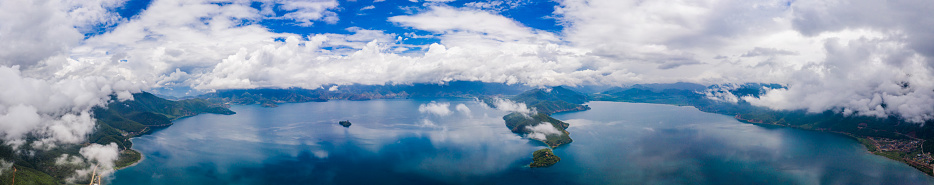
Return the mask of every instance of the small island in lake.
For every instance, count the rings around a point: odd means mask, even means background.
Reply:
[[[350,121],[349,123],[349,120],[343,120],[345,121],[340,121],[339,124],[344,127],[350,127],[352,125]]]
[[[529,164],[529,167],[534,168],[549,167],[553,165],[561,160],[558,156],[554,155],[551,149],[549,148],[545,148],[535,151],[533,154],[533,162]]]

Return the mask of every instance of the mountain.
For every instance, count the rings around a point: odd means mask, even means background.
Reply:
[[[538,113],[533,115],[529,115],[514,112],[503,117],[507,127],[511,132],[525,136],[543,142],[553,148],[570,143],[573,141],[569,136],[570,133],[565,130],[568,128],[569,124],[551,117],[544,113]],[[554,131],[540,131],[543,130],[549,130],[554,128]]]
[[[519,85],[510,85],[499,83],[489,83],[470,81],[454,81],[441,84],[382,85],[357,85],[335,86],[336,89],[325,88],[314,89],[292,88],[278,89],[274,88],[258,89],[233,89],[223,90],[198,96],[197,98],[207,99],[213,102],[218,102],[240,104],[259,104],[264,106],[271,107],[278,103],[292,103],[335,100],[358,100],[381,99],[410,98],[448,98],[452,97],[469,98],[480,96],[499,95],[510,95],[517,94],[529,89],[530,87]]]
[[[171,126],[173,120],[185,117],[192,116],[204,113],[225,114],[225,115],[234,114],[234,112],[226,108],[226,105],[214,103],[201,99],[190,99],[174,101],[164,99],[147,92],[133,94],[133,100],[119,102],[114,97],[106,107],[97,107],[92,110],[92,113],[98,121],[99,129],[88,138],[93,143],[106,144],[111,142],[115,142],[122,148],[129,148],[130,144],[123,141],[130,137],[146,133],[150,131],[154,128]]]
[[[509,99],[515,102],[521,103],[525,103],[529,108],[533,108],[539,112],[542,112],[548,114],[563,112],[589,110],[590,106],[582,105],[588,101],[587,96],[560,86],[555,87],[530,90],[510,98]]]
[[[95,129],[87,138],[88,143],[80,144],[60,145],[49,150],[37,149],[32,149],[30,143],[36,140],[36,138],[29,138],[21,150],[33,151],[29,154],[19,153],[6,144],[0,144],[0,159],[7,161],[14,161],[17,170],[15,180],[19,184],[58,184],[65,183],[64,179],[70,177],[75,170],[87,168],[87,164],[70,164],[60,165],[56,164],[57,159],[64,154],[74,156],[80,156],[79,151],[81,147],[94,143],[105,145],[116,142],[121,151],[116,166],[121,167],[137,162],[141,157],[139,153],[129,149],[132,145],[129,138],[150,132],[155,128],[171,126],[173,120],[205,113],[224,114],[235,114],[225,106],[227,105],[214,103],[201,99],[191,99],[176,101],[167,100],[146,92],[133,94],[133,100],[119,101],[114,95],[106,106],[93,108],[92,115],[97,121]],[[11,173],[0,174],[0,184],[10,183],[13,179]]]
[[[663,89],[651,90],[639,88],[619,89],[591,95],[591,99],[599,101],[615,101],[639,103],[653,103],[695,107],[701,111],[732,116],[738,120],[746,123],[773,125],[843,134],[858,140],[874,153],[896,160],[904,162],[927,173],[932,175],[932,165],[922,158],[933,157],[928,154],[921,154],[920,151],[934,151],[934,142],[923,142],[934,139],[934,121],[928,121],[922,124],[907,122],[897,117],[892,116],[884,118],[854,115],[846,115],[833,111],[826,111],[818,113],[810,113],[804,110],[775,110],[764,107],[755,106],[739,98],[735,102],[719,101],[707,97],[706,92],[727,92],[738,97],[750,96],[757,97],[765,93],[766,89],[785,88],[774,84],[744,84],[727,87],[715,85],[701,91],[682,89]],[[887,145],[896,146],[908,146],[897,150],[874,150]],[[875,142],[880,139],[893,142]],[[922,155],[917,159],[913,156]]]
[[[589,100],[587,96],[572,90],[560,86],[556,87],[533,89],[509,98],[509,100],[520,103],[525,103],[529,109],[535,109],[536,112],[528,114],[516,112],[511,113],[503,117],[507,127],[512,132],[533,139],[541,141],[553,148],[573,141],[569,136],[570,133],[566,130],[569,124],[557,119],[551,117],[550,114],[562,112],[590,110],[590,106],[581,105]],[[493,97],[481,97],[480,100],[485,102],[489,105],[494,106]]]

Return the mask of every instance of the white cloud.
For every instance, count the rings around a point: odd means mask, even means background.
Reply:
[[[339,3],[335,0],[259,0],[263,3],[261,13],[272,19],[289,19],[295,21],[297,25],[306,27],[311,26],[318,21],[323,21],[330,24],[335,24],[338,20],[337,14],[330,10],[338,8]],[[281,16],[276,17],[273,8],[277,8],[276,7],[283,11],[288,12]]]
[[[123,18],[114,11],[109,10],[124,6],[127,0],[64,0],[65,7],[68,7],[68,16],[73,24],[83,33],[94,32],[97,27],[102,26],[111,26],[123,20]]]
[[[511,41],[537,39],[545,41],[555,41],[558,39],[547,32],[539,31],[529,28],[514,20],[500,15],[493,14],[483,11],[467,9],[459,9],[443,6],[434,6],[427,12],[409,16],[400,16],[390,17],[389,21],[422,30],[448,34],[463,32],[481,34],[485,37],[501,41]]]
[[[3,174],[6,170],[10,170],[14,163],[13,162],[9,162],[5,160],[1,159],[0,160],[0,174]]]
[[[451,114],[452,112],[449,107],[450,107],[450,103],[444,102],[445,103],[440,103],[432,101],[432,102],[425,104],[419,105],[418,111],[422,113],[427,113],[434,114],[440,116],[446,116]]]
[[[547,140],[547,136],[550,135],[558,135],[562,134],[562,132],[553,126],[551,123],[542,122],[533,126],[527,127],[526,126],[526,130],[530,131],[530,133],[526,134],[526,137],[534,139],[543,141]]]
[[[716,87],[712,88],[708,88],[705,92],[703,92],[706,98],[717,101],[735,103],[739,102],[740,98],[729,91],[734,90],[741,86],[738,84],[721,84]]]
[[[114,166],[114,162],[119,158],[119,152],[118,147],[115,143],[111,143],[107,145],[101,145],[95,143],[80,149],[79,153],[97,167],[97,173],[102,176],[106,176],[113,172]]]
[[[63,2],[49,1],[1,1],[0,6],[0,26],[0,65],[12,66],[14,65],[31,66],[49,57],[64,53],[70,47],[79,43],[83,36],[76,28],[69,15]]]
[[[526,137],[529,138],[538,140],[542,141],[546,141],[547,140],[547,136],[545,135],[546,134],[533,132],[531,133],[526,134]]]
[[[141,88],[128,82],[100,77],[90,77],[66,79],[55,81],[24,77],[17,67],[11,68],[0,66],[0,79],[4,79],[4,83],[0,83],[0,89],[12,89],[0,91],[0,133],[1,137],[15,146],[19,146],[27,134],[31,133],[38,137],[40,142],[50,146],[56,143],[78,143],[84,141],[86,135],[92,131],[95,123],[89,112],[92,107],[102,105],[108,100],[110,94],[122,92],[139,92]]]
[[[530,110],[526,104],[524,103],[519,103],[506,99],[496,98],[491,100],[493,105],[496,109],[508,112],[516,112],[528,115],[528,114],[532,114],[536,112],[535,110]]]
[[[553,126],[551,123],[542,122],[540,123],[530,127],[526,127],[526,129],[533,132],[540,133],[548,135],[558,135],[562,134],[562,132]]]
[[[263,18],[244,4],[235,3],[222,6],[196,1],[177,2],[166,0],[155,2],[137,18],[121,24],[111,32],[90,38],[81,46],[73,50],[71,59],[53,62],[62,69],[47,69],[63,76],[94,74],[109,74],[118,75],[151,87],[174,86],[190,86],[200,89],[271,87],[293,87],[318,88],[323,84],[384,84],[388,83],[439,82],[455,80],[471,80],[538,85],[576,84],[597,81],[593,75],[602,73],[590,70],[579,71],[586,63],[585,51],[566,47],[550,42],[555,35],[533,31],[499,15],[463,10],[478,16],[480,20],[491,19],[521,30],[511,35],[509,30],[498,29],[494,26],[477,30],[450,30],[451,34],[442,39],[445,44],[432,44],[426,53],[407,56],[391,53],[407,46],[394,43],[398,36],[375,30],[348,28],[353,34],[322,34],[305,37],[284,33],[272,33],[257,25],[240,25],[241,20],[254,20]],[[443,13],[436,13],[440,18],[430,18],[435,13],[427,13],[418,17],[431,20],[452,19],[446,22],[455,22],[462,18]],[[509,37],[521,33],[524,41],[503,43],[496,39]],[[438,11],[462,12],[438,7]],[[275,42],[274,38],[285,38],[285,42]],[[339,48],[329,51],[323,47]],[[613,73],[623,73],[616,69]]]
[[[471,115],[471,110],[464,104],[459,104],[455,106],[455,109],[460,112],[461,112],[466,115]]]
[[[932,25],[934,20],[908,21],[934,9],[911,1],[900,2],[878,1],[843,3],[832,1],[745,1],[715,0],[686,3],[665,0],[648,2],[567,0],[557,11],[569,26],[564,32],[567,40],[577,47],[588,48],[596,55],[614,60],[603,68],[620,68],[638,72],[624,77],[643,82],[661,82],[690,81],[708,84],[758,82],[786,84],[788,89],[776,89],[759,99],[749,97],[743,98],[757,105],[780,109],[806,109],[812,112],[838,109],[844,113],[876,116],[897,115],[912,121],[919,121],[934,118],[934,107],[930,106],[934,95],[928,82],[934,77],[930,57],[934,55],[934,37],[920,25]],[[727,94],[721,94],[724,101],[735,101]],[[611,79],[610,81],[629,81],[626,79]],[[899,84],[910,84],[905,89]]]

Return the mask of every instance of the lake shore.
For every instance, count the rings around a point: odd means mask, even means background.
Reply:
[[[123,166],[119,166],[114,168],[115,170],[119,170],[135,166],[142,162],[144,159],[145,161],[145,155],[138,151],[133,149],[128,149],[128,150],[136,153],[139,157],[139,159],[127,165]]]
[[[770,126],[791,128],[805,130],[823,132],[843,135],[856,141],[863,145],[866,151],[867,152],[906,164],[930,176],[934,177],[934,169],[929,165],[910,160],[911,155],[920,153],[917,148],[912,150],[916,150],[908,152],[896,151],[884,151],[880,149],[880,144],[869,137],[861,137],[849,133],[829,131],[821,129],[811,129],[795,126],[772,123],[768,123],[757,120],[744,119],[738,115],[734,116],[734,118],[739,121],[745,123],[763,126]],[[925,156],[929,156],[929,154],[922,154]],[[922,143],[925,140],[921,140]]]

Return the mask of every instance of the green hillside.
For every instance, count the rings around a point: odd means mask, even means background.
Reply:
[[[16,184],[60,184],[76,170],[86,168],[88,166],[72,165],[56,165],[55,160],[63,154],[74,156],[80,156],[79,151],[81,147],[94,143],[105,145],[115,142],[122,151],[116,164],[118,168],[137,162],[141,157],[137,151],[128,150],[132,145],[129,138],[150,132],[153,128],[170,126],[174,120],[203,113],[226,114],[235,114],[223,104],[212,103],[202,99],[192,99],[176,101],[167,100],[146,92],[133,94],[133,100],[119,102],[114,96],[105,107],[96,107],[91,112],[97,122],[94,132],[88,135],[87,143],[83,144],[61,145],[49,150],[31,149],[29,143],[38,138],[28,138],[27,143],[20,150],[36,151],[31,154],[17,153],[7,144],[0,145],[0,159],[7,161],[15,161],[17,172],[15,180]],[[13,179],[11,174],[5,168],[0,176],[0,184],[9,184]]]
[[[582,105],[588,101],[588,97],[582,94],[563,87],[558,86],[547,89],[536,89],[530,90],[510,98],[510,100],[520,103],[525,103],[529,108],[533,108],[539,112],[542,112],[548,114],[563,112],[589,110],[590,106]]]
[[[570,143],[573,141],[569,136],[569,132],[565,130],[569,125],[569,124],[551,117],[543,113],[539,113],[532,115],[527,115],[520,113],[516,113],[514,112],[503,117],[507,127],[514,133],[522,135],[528,135],[533,133],[529,128],[541,124],[550,124],[561,133],[559,134],[546,134],[545,140],[535,139],[543,142],[553,148]]]

